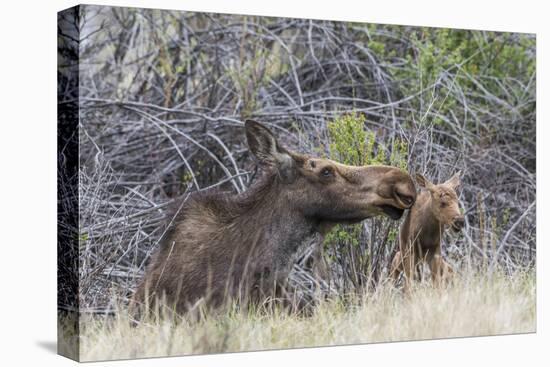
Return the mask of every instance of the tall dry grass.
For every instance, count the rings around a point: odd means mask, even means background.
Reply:
[[[418,283],[410,296],[405,296],[402,291],[386,281],[378,288],[359,296],[327,300],[320,303],[310,317],[293,315],[282,310],[260,311],[240,311],[236,308],[221,313],[205,315],[202,319],[194,321],[188,318],[175,319],[151,317],[134,327],[123,309],[114,317],[85,316],[81,318],[80,357],[83,361],[246,351],[366,343],[535,332],[536,325],[535,272],[518,272],[514,274],[472,275],[457,277],[454,282],[441,289],[436,289],[428,282]]]

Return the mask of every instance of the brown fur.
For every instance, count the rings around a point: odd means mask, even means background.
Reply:
[[[439,286],[442,279],[447,279],[453,272],[452,267],[441,257],[441,237],[447,225],[458,231],[464,226],[464,216],[460,213],[458,197],[455,190],[460,183],[459,172],[443,184],[435,185],[418,173],[416,178],[419,186],[426,188],[418,196],[416,201],[409,211],[401,227],[400,234],[399,250],[395,255],[392,262],[392,276],[395,282],[402,271],[405,275],[405,290],[410,292],[410,284],[414,276],[414,270],[419,268],[423,260],[429,264],[433,282]]]
[[[150,305],[156,299],[182,313],[201,301],[215,308],[230,299],[263,299],[276,294],[280,285],[284,284],[300,247],[313,235],[327,230],[336,223],[356,222],[383,213],[397,220],[414,202],[417,193],[410,175],[396,168],[387,166],[353,167],[288,151],[280,145],[270,131],[259,123],[247,121],[245,125],[248,145],[265,170],[263,177],[245,192],[238,195],[217,192],[197,193],[188,199],[163,243],[153,258],[134,296],[132,305]]]

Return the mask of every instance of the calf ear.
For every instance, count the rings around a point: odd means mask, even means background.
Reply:
[[[284,148],[280,146],[277,140],[270,130],[263,125],[253,120],[247,120],[245,123],[246,136],[248,145],[250,150],[257,159],[262,163],[273,167],[277,169],[279,174],[283,179],[285,181],[290,181],[294,179],[295,162],[290,153]]]
[[[453,189],[456,189],[460,184],[460,179],[461,171],[458,171],[448,180],[445,182],[445,184]]]
[[[419,186],[427,189],[430,190],[432,189],[434,185],[427,179],[422,175],[418,173],[416,173],[415,177],[417,182]]]

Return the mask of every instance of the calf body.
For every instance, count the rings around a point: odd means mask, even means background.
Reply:
[[[216,192],[198,193],[189,198],[151,262],[132,300],[132,306],[150,306],[153,301],[159,301],[181,314],[201,302],[216,308],[231,299],[244,299],[261,300],[278,295],[302,246],[312,237],[337,223],[351,223],[382,214],[397,220],[414,202],[417,194],[409,174],[393,167],[385,166],[354,167],[289,151],[280,145],[270,131],[259,123],[247,120],[245,127],[248,145],[264,170],[264,175],[245,192],[238,195]]]
[[[419,185],[424,188],[418,196],[416,201],[409,211],[400,229],[399,244],[399,250],[394,257],[392,263],[392,277],[396,281],[399,275],[404,271],[406,291],[410,291],[410,285],[415,273],[423,261],[426,261],[429,265],[433,281],[437,285],[453,271],[451,267],[441,256],[441,241],[445,227],[449,226],[458,232],[464,225],[464,217],[461,213],[458,204],[458,199],[455,189],[460,184],[459,173],[456,173],[453,177],[444,183],[437,185],[433,184],[421,175],[417,174],[416,178]]]

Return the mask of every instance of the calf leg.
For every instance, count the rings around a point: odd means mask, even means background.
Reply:
[[[403,261],[401,253],[401,251],[397,251],[392,261],[390,275],[393,280],[394,284],[396,284],[399,276],[402,273],[403,269]]]
[[[442,280],[446,282],[451,280],[453,276],[454,272],[453,268],[442,258],[441,261],[441,268],[440,266],[441,276]]]
[[[443,269],[444,265],[443,264],[443,260],[440,254],[438,253],[433,255],[430,259],[430,267],[432,279],[434,286],[439,287],[441,286],[441,282]]]
[[[413,249],[410,247],[401,253],[402,261],[401,261],[403,269],[405,280],[405,292],[410,294],[411,289],[411,285],[414,279],[415,263],[415,258]]]

